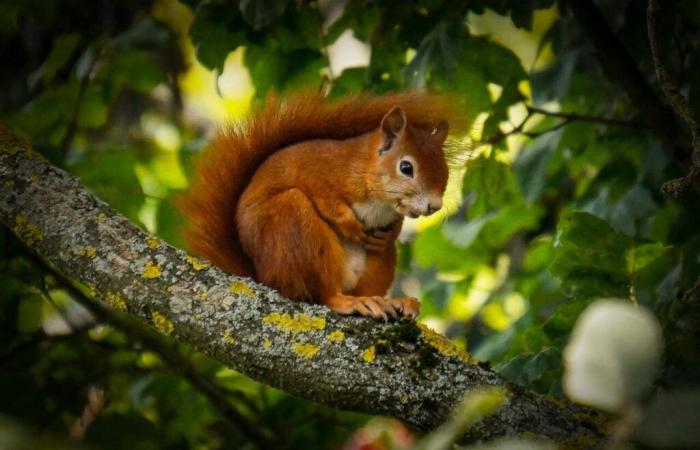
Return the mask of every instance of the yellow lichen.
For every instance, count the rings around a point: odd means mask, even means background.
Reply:
[[[343,331],[337,330],[327,335],[327,339],[334,342],[340,342],[344,341],[345,337],[345,335]]]
[[[364,350],[363,354],[362,352],[362,357],[365,362],[369,363],[374,361],[376,356],[376,348],[373,344],[371,346]]]
[[[204,301],[208,299],[208,293],[206,292],[202,292],[201,294],[200,292],[199,299],[202,301]]]
[[[174,330],[174,326],[173,322],[169,320],[166,316],[157,311],[154,311],[151,316],[153,324],[158,331],[167,336],[169,336]]]
[[[196,271],[200,271],[205,269],[209,267],[209,264],[197,258],[191,256],[187,256],[186,259],[187,263],[189,263]]]
[[[262,344],[264,348],[268,348],[271,347],[272,343],[270,340],[264,340]]]
[[[90,298],[96,298],[97,296],[97,287],[95,284],[89,283],[87,285],[86,283],[87,293]]]
[[[241,281],[232,281],[229,286],[229,292],[230,292],[236,295],[244,295],[251,298],[255,297],[254,291],[245,283]]]
[[[231,329],[227,329],[224,334],[223,338],[226,343],[230,344],[234,344],[236,341],[236,340],[233,335],[233,331]]]
[[[320,347],[313,344],[307,343],[297,343],[292,346],[293,351],[299,356],[306,359],[310,359],[316,356],[320,350]]]
[[[146,240],[148,247],[152,249],[158,249],[161,245],[159,240],[151,236],[147,236],[145,240]]]
[[[161,269],[160,265],[152,263],[151,261],[148,261],[145,266],[142,273],[143,278],[151,279],[160,277],[161,273]]]
[[[104,212],[100,212],[97,219],[98,223],[100,223],[104,222],[105,219],[106,221],[107,216]]]
[[[421,329],[423,337],[427,343],[440,353],[445,356],[458,358],[464,362],[470,364],[476,364],[477,362],[469,353],[457,346],[442,335],[436,332],[424,324],[418,324],[418,327]]]
[[[93,247],[84,247],[86,248],[82,248],[78,251],[80,256],[85,256],[89,258],[94,258],[96,254],[96,249]]]
[[[18,215],[15,219],[16,224],[13,228],[14,233],[30,247],[36,244],[44,239],[44,235],[38,226],[30,222],[26,216]]]
[[[15,181],[13,180],[7,180],[6,182],[5,180],[4,186],[9,189],[12,189],[15,185]]]
[[[105,299],[108,304],[114,308],[121,311],[126,311],[127,305],[125,301],[119,293],[108,291]]]
[[[296,314],[292,316],[288,314],[273,313],[263,318],[263,323],[275,325],[279,330],[287,332],[296,333],[309,332],[315,330],[321,330],[325,328],[326,323],[325,318],[312,316],[305,314]]]
[[[39,175],[37,174],[33,174],[32,176],[31,174],[30,180],[31,182],[35,182],[39,179]]]

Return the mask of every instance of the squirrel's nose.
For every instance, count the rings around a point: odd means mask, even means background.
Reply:
[[[442,201],[440,200],[434,200],[429,203],[428,208],[428,215],[432,214],[442,208]]]

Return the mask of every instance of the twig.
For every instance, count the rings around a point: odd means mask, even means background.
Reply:
[[[686,98],[681,94],[679,89],[672,80],[661,60],[658,47],[656,27],[656,16],[659,10],[657,0],[649,0],[647,10],[647,26],[650,49],[658,83],[663,93],[667,103],[671,106],[676,115],[687,127],[691,133],[691,143],[693,150],[689,171],[687,175],[670,181],[664,184],[663,190],[676,197],[689,186],[700,173],[700,131],[697,120]]]
[[[478,147],[485,145],[492,145],[501,141],[507,137],[513,135],[523,135],[531,138],[535,138],[555,131],[573,122],[581,122],[596,123],[615,126],[619,126],[635,128],[644,125],[639,121],[616,118],[611,118],[588,115],[573,113],[551,111],[528,105],[525,105],[528,113],[521,123],[508,132],[499,132],[488,138],[486,140],[475,142],[473,146]],[[525,131],[524,128],[530,119],[537,114],[562,119],[562,121],[552,127],[539,131]]]
[[[684,292],[681,298],[682,302],[690,302],[693,297],[698,290],[700,290],[700,277],[698,277],[695,282],[694,285]]]
[[[96,56],[92,58],[86,71],[80,79],[77,96],[72,109],[66,132],[59,144],[59,153],[64,156],[66,155],[77,130],[78,122],[78,118],[82,104],[83,99],[89,85],[90,79],[94,65],[98,57]]]
[[[640,121],[616,118],[611,118],[580,114],[551,111],[532,106],[526,106],[529,112],[552,117],[562,118],[571,121],[585,122],[627,127],[639,127],[644,125]]]

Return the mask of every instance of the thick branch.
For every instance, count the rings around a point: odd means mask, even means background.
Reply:
[[[192,344],[196,348],[252,378],[304,398],[341,409],[394,416],[419,429],[432,429],[444,421],[455,404],[469,391],[480,386],[506,386],[511,396],[503,408],[467,433],[466,440],[486,439],[503,435],[538,435],[579,448],[599,448],[604,438],[601,428],[606,420],[599,413],[512,386],[495,373],[471,362],[471,358],[440,335],[412,323],[381,323],[365,318],[340,316],[319,305],[290,302],[272,290],[242,278],[232,277],[144,233],[86,190],[74,177],[54,167],[0,124],[0,219],[29,247],[56,270],[84,286],[88,295],[147,321],[163,333]]]

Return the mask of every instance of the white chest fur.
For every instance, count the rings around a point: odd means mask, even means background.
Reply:
[[[352,204],[352,208],[358,218],[364,225],[366,229],[373,229],[386,227],[397,219],[398,215],[390,204],[373,201]],[[347,293],[351,292],[356,286],[359,280],[365,272],[366,264],[366,252],[363,247],[355,243],[346,240],[343,244],[345,252],[345,269],[343,281],[343,291]]]
[[[390,203],[369,200],[367,201],[353,204],[352,208],[357,216],[363,223],[367,229],[373,229],[386,227],[398,218],[398,214]]]

